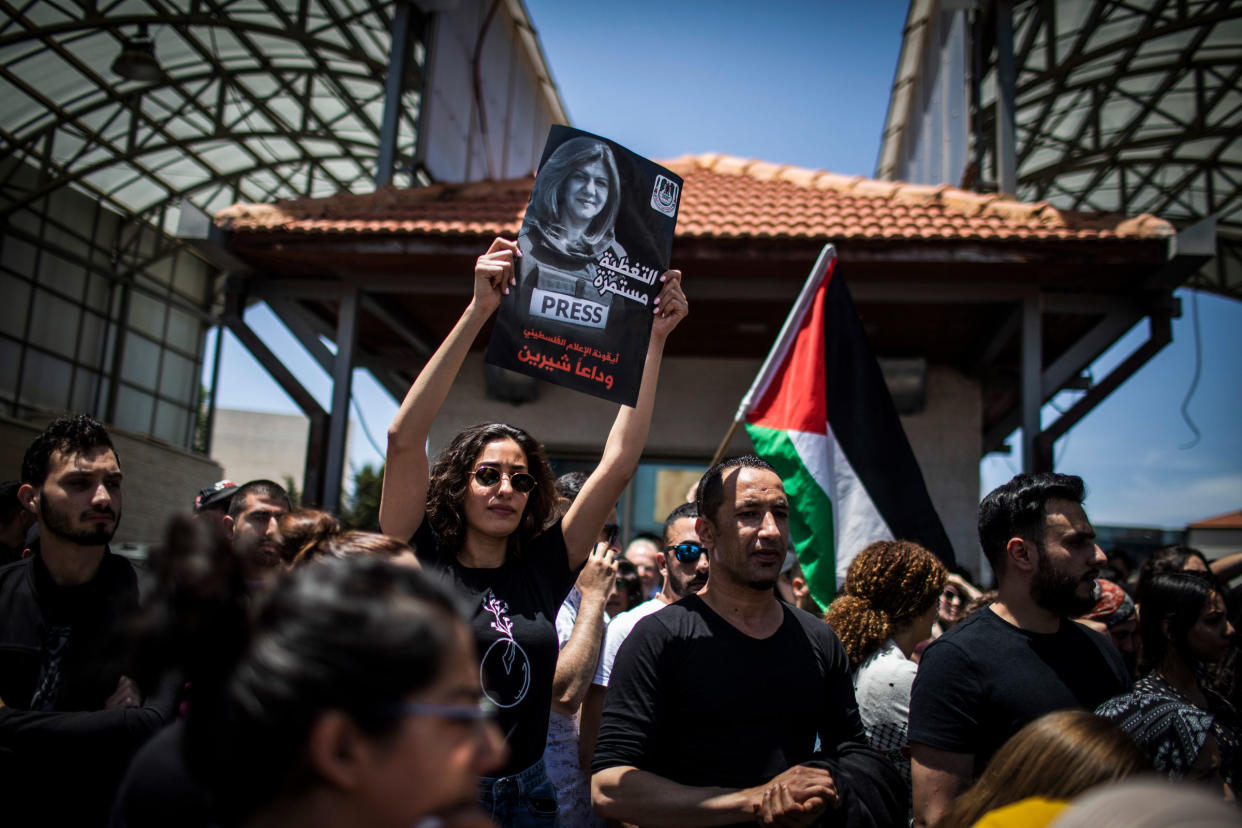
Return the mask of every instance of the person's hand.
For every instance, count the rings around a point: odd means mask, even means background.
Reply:
[[[654,302],[654,311],[655,319],[652,329],[652,338],[664,339],[688,313],[688,303],[681,286],[682,274],[677,270],[669,270],[662,275],[663,287]]]
[[[141,697],[138,685],[130,678],[126,676],[121,676],[115,691],[105,702],[104,708],[109,710],[125,707],[136,707],[140,705]]]
[[[764,824],[777,825],[789,824],[794,825],[809,824],[814,821],[785,823],[777,820],[818,814],[826,807],[835,807],[839,800],[835,780],[827,769],[797,765],[776,776],[766,784],[748,790],[754,816]],[[785,805],[791,802],[797,805],[797,810],[784,810]],[[772,821],[763,822],[765,807]]]
[[[618,569],[615,553],[605,541],[595,545],[577,579],[577,586],[584,598],[594,597],[601,602],[606,600],[615,583]]]
[[[946,580],[946,586],[952,584],[961,591],[963,600],[963,606],[967,605],[972,601],[979,597],[982,593],[979,589],[959,575],[955,573],[950,573]]]
[[[827,807],[827,801],[814,795],[803,802],[798,802],[793,796],[787,783],[783,782],[774,782],[765,788],[756,818],[760,825],[794,828],[801,828],[812,825]]]
[[[502,295],[507,295],[511,287],[516,286],[515,259],[521,255],[517,242],[496,236],[486,253],[477,258],[474,273],[474,295],[473,302],[475,306],[489,315],[497,309]]]

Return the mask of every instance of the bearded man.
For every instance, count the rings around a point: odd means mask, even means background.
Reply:
[[[952,802],[1004,742],[1025,724],[1049,712],[1077,708],[1090,710],[1128,687],[1128,675],[1121,657],[1106,637],[1070,620],[1092,608],[1097,599],[1095,579],[1106,560],[1082,505],[1085,495],[1083,481],[1077,476],[1052,473],[1020,474],[985,497],[980,506],[978,525],[981,546],[998,580],[998,598],[937,639],[924,653],[912,690],[909,733],[916,826],[934,825]]]
[[[102,425],[85,415],[56,419],[34,441],[24,455],[18,500],[38,521],[40,535],[29,556],[0,569],[0,776],[7,782],[6,817],[13,824],[104,824],[113,791],[133,750],[173,716],[172,695],[164,694],[157,703],[145,704],[138,686],[122,672],[127,654],[123,640],[138,603],[137,579],[130,562],[107,549],[122,515],[122,473],[110,437]]]

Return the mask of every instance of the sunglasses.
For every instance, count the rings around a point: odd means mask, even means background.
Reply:
[[[709,550],[697,543],[687,541],[674,546],[669,546],[664,548],[663,552],[674,554],[677,560],[683,563],[696,563],[701,556],[709,556]]]
[[[503,477],[507,477],[513,490],[522,494],[527,494],[533,490],[537,484],[535,477],[530,474],[523,472],[506,473],[489,466],[481,466],[473,473],[474,481],[484,488],[490,488],[499,484]]]
[[[610,547],[617,543],[620,531],[619,525],[615,523],[605,523],[602,528],[599,536],[600,542],[606,542]]]

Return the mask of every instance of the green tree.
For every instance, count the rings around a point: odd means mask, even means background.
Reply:
[[[292,475],[286,474],[282,476],[284,487],[289,497],[291,504],[295,510],[301,507],[301,494],[297,487],[295,479]]]
[[[192,451],[206,455],[208,451],[208,437],[209,425],[208,414],[210,406],[210,391],[205,385],[200,385],[200,395],[198,407],[195,418]]]
[[[377,471],[371,464],[366,464],[355,474],[353,493],[347,498],[340,517],[342,525],[347,528],[369,531],[379,531],[379,507],[384,468],[382,464]]]

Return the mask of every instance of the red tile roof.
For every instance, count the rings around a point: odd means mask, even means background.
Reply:
[[[1198,529],[1212,528],[1219,529],[1235,529],[1242,528],[1242,509],[1228,513],[1203,519],[1189,524],[1187,528]]]
[[[1171,236],[1175,230],[1168,222],[1148,214],[1130,218],[1115,215],[1070,213],[1043,202],[1025,203],[948,187],[885,182],[714,154],[685,157],[662,163],[685,178],[676,235],[686,238],[780,238],[886,240],[1156,239]],[[463,235],[516,234],[534,177],[520,179],[399,189],[390,187],[368,194],[343,193],[329,198],[289,200],[270,204],[237,204],[220,211],[214,220],[225,229],[246,233],[260,232]]]

